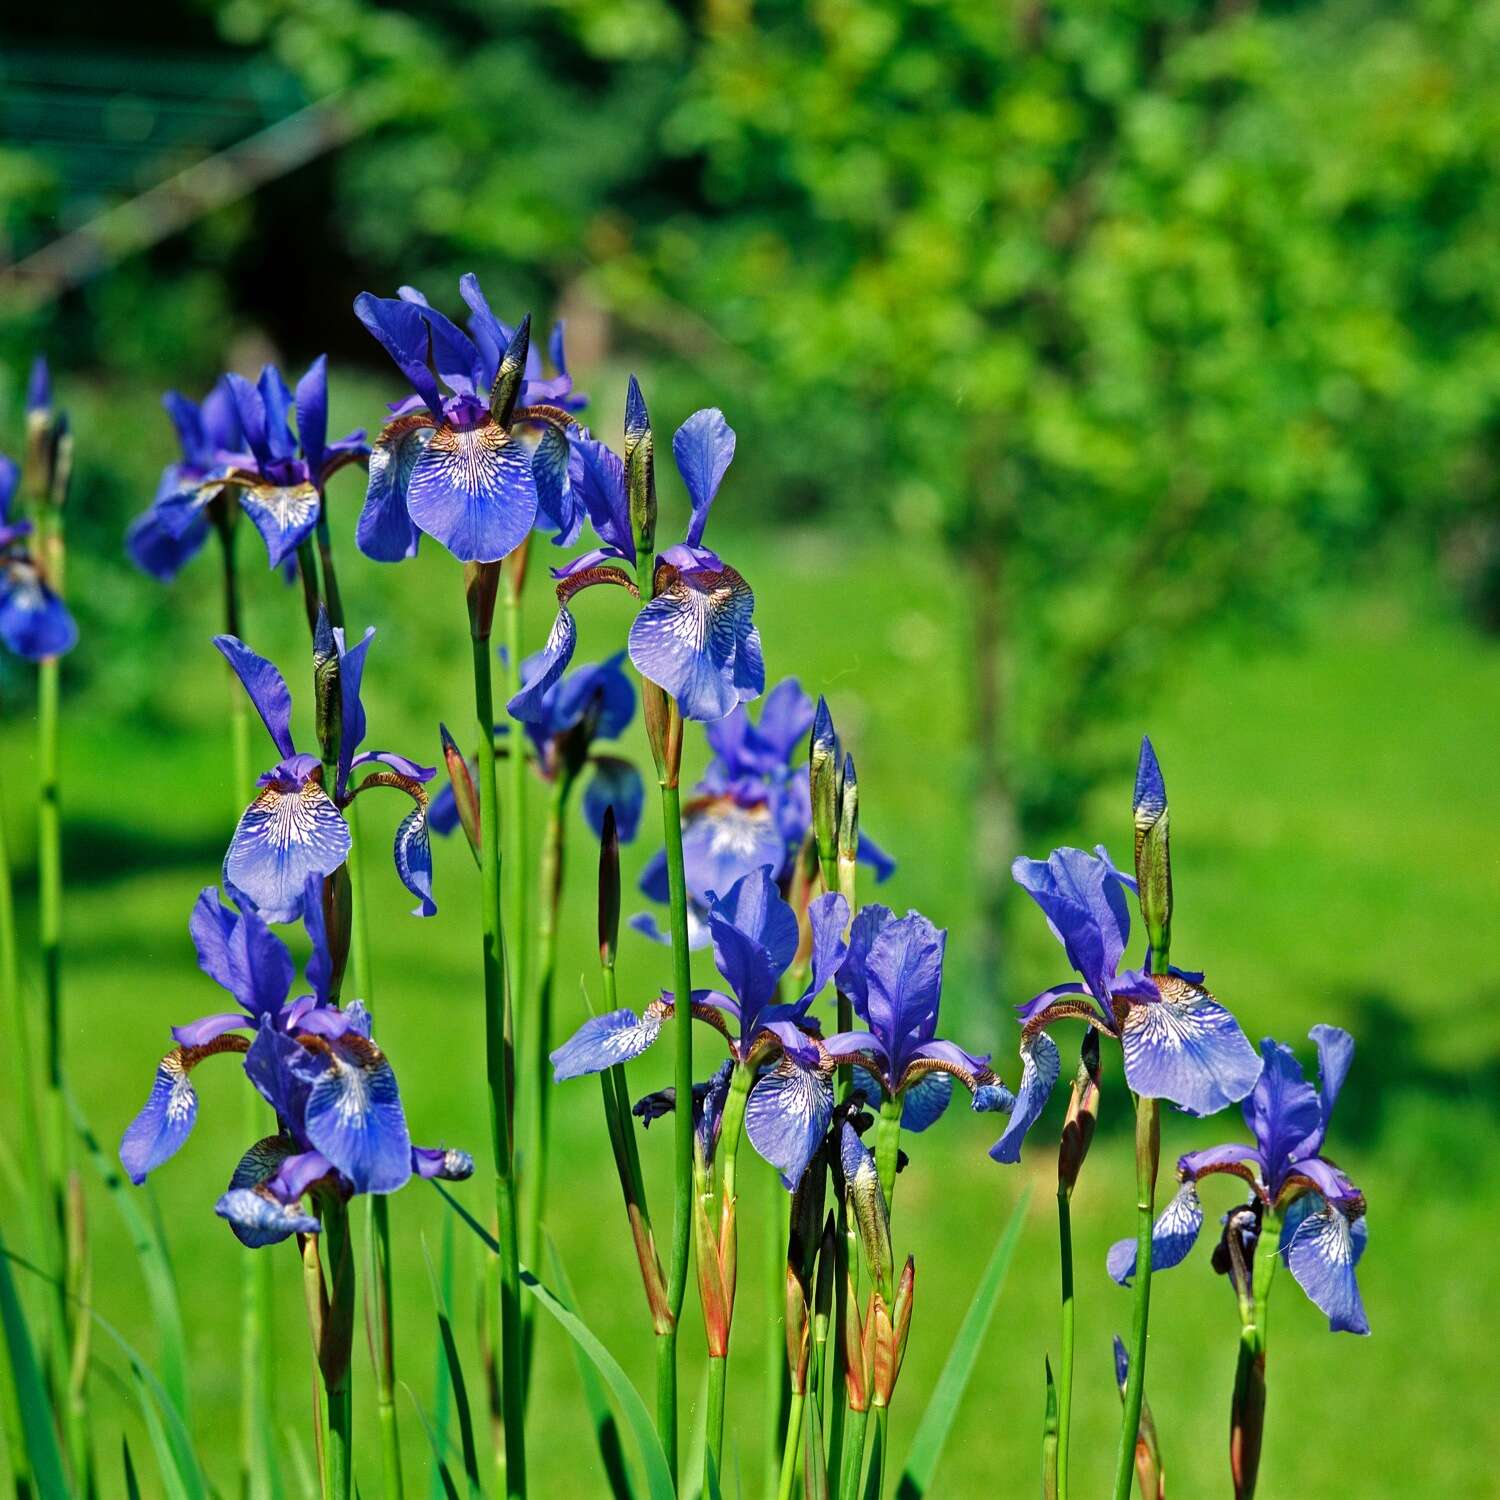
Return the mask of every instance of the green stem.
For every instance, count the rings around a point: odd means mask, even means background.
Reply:
[[[1129,1500],[1135,1472],[1135,1454],[1144,1395],[1152,1268],[1152,1238],[1156,1179],[1159,1153],[1159,1103],[1156,1099],[1136,1098],[1137,1228],[1137,1253],[1129,1366],[1113,1493],[1115,1500]]]
[[[333,559],[332,546],[325,499],[320,493],[316,532],[317,548],[321,567],[323,602],[326,608],[331,626],[341,629],[345,627],[345,617]]]
[[[722,1474],[721,1462],[728,1358],[710,1356],[708,1360],[707,1405],[705,1443],[704,1496],[712,1493],[709,1484],[710,1473],[721,1480]]]
[[[320,600],[318,578],[312,540],[304,539],[297,548],[298,569],[303,593],[304,608],[310,633],[315,632]]]
[[[656,1362],[656,1396],[657,1430],[675,1483],[677,1476],[678,1441],[677,1420],[677,1361],[676,1356],[677,1330],[675,1321],[671,1326],[656,1333],[655,1340]]]
[[[482,886],[482,943],[487,1062],[499,1246],[499,1283],[497,1343],[500,1349],[504,1432],[505,1494],[509,1497],[525,1496],[524,1387],[518,1241],[511,1133],[511,1090],[510,1025],[502,919],[498,796],[493,733],[494,716],[489,641],[475,634],[472,639],[478,746]]]
[[[840,1500],[861,1500],[860,1483],[863,1467],[864,1442],[868,1418],[868,1411],[857,1411],[850,1409],[846,1416],[840,1487]]]
[[[789,1199],[774,1168],[761,1173],[769,1194],[766,1210],[766,1245],[768,1261],[768,1300],[765,1326],[770,1332],[767,1341],[765,1403],[767,1423],[766,1440],[767,1469],[766,1492],[767,1500],[780,1496],[776,1455],[783,1453],[782,1434],[790,1431],[792,1394],[789,1367],[774,1333],[783,1323],[786,1313],[784,1277],[789,1226]],[[796,1418],[800,1423],[801,1411],[799,1405]]]
[[[901,1129],[902,1101],[897,1098],[883,1100],[876,1125],[875,1156],[878,1176],[885,1199],[888,1215],[892,1212],[897,1170]],[[888,1297],[891,1289],[882,1288]]]
[[[1070,1196],[1060,1183],[1058,1191],[1058,1211],[1061,1288],[1061,1353],[1057,1394],[1056,1463],[1058,1500],[1066,1500],[1068,1493],[1069,1440],[1075,1332],[1074,1272],[1071,1227]]]
[[[787,1422],[775,1500],[790,1500],[797,1477],[797,1461],[800,1442],[805,1394],[800,1392],[793,1392]]]
[[[539,918],[541,956],[531,1028],[533,1086],[526,1097],[532,1153],[523,1176],[522,1222],[525,1230],[525,1264],[539,1265],[548,1181],[550,1134],[550,1046],[552,1027],[552,1006],[558,953],[560,908],[564,881],[566,813],[573,778],[561,767],[552,783],[546,828],[541,854],[541,908]],[[528,1372],[532,1361],[536,1310],[533,1302],[526,1307],[526,1361]]]
[[[355,1277],[347,1205],[332,1194],[325,1195],[320,1213],[329,1260],[328,1312],[323,1331],[324,1381],[327,1403],[326,1484],[330,1500],[351,1500],[353,1473],[352,1438],[352,1408],[349,1353],[352,1343],[354,1315]]]
[[[384,1195],[372,1195],[370,1201],[370,1222],[373,1313],[372,1327],[377,1409],[381,1442],[382,1466],[386,1500],[400,1500],[405,1495],[395,1397],[393,1314],[389,1213],[389,1198]]]
[[[518,725],[512,723],[507,767],[509,780],[504,828],[506,872],[504,882],[504,930],[508,940],[509,996],[513,1016],[525,1016],[528,1002],[529,940],[526,800],[527,796],[527,760],[524,737]],[[507,698],[514,696],[521,688],[521,592],[525,563],[523,550],[511,560],[516,565],[502,570],[506,656],[505,674]],[[520,1079],[512,1078],[512,1095],[520,1084],[534,1092],[540,1092],[547,1080],[546,1070]],[[481,726],[484,733],[493,736],[494,725]]]
[[[670,922],[673,956],[675,1051],[674,1080],[678,1101],[691,1101],[693,1085],[690,952],[688,947],[687,908],[679,790],[674,772],[669,785],[664,778],[661,789],[669,894]],[[693,1148],[694,1136],[691,1107],[675,1109],[675,1165],[673,1239],[668,1284],[668,1306],[675,1322],[680,1316],[689,1269],[693,1207]],[[675,1471],[675,1449],[667,1454]],[[674,718],[678,712],[675,701],[669,709]]]
[[[872,1482],[866,1492],[867,1496],[873,1491],[874,1500],[883,1500],[883,1493],[888,1437],[889,1408],[885,1405],[880,1405],[875,1408],[876,1426],[876,1437],[871,1459],[872,1469]]]

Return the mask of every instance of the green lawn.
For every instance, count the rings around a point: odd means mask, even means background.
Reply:
[[[1220,647],[1187,648],[1153,717],[1119,722],[1120,774],[1069,837],[1128,855],[1129,775],[1138,733],[1150,727],[1172,790],[1177,911],[1174,956],[1203,969],[1254,1038],[1274,1032],[1310,1056],[1309,1025],[1337,1021],[1360,1041],[1330,1147],[1368,1194],[1372,1236],[1361,1276],[1373,1337],[1332,1336],[1288,1277],[1275,1295],[1263,1494],[1415,1495],[1480,1494],[1493,1485],[1491,1393],[1500,1387],[1500,1355],[1484,1319],[1500,1139],[1500,1011],[1492,966],[1500,795],[1492,771],[1500,724],[1500,650],[1389,598],[1364,595],[1318,609],[1303,647],[1247,659]],[[112,1140],[144,1096],[169,1025],[219,1008],[219,991],[196,971],[184,924],[198,889],[215,880],[231,812],[222,667],[210,648],[179,649],[216,628],[206,561],[158,602],[175,620],[156,661],[126,663],[127,693],[99,641],[87,639],[69,673],[92,668],[106,712],[77,695],[67,702],[67,1049],[74,1087],[100,1135]],[[965,603],[931,549],[877,534],[725,537],[717,538],[755,584],[769,667],[827,691],[860,764],[864,821],[903,863],[882,898],[919,907],[952,930],[947,1004],[959,1040],[992,1047],[1013,1080],[1015,1028],[972,970],[964,692]],[[1044,1353],[1056,1354],[1052,1115],[1017,1170],[987,1160],[995,1122],[958,1110],[910,1148],[894,1214],[898,1251],[916,1254],[918,1290],[911,1345],[892,1421],[898,1458],[1003,1219],[1028,1183],[1033,1195],[1019,1254],[941,1471],[939,1494],[1017,1496],[1036,1493]],[[437,848],[438,918],[419,923],[384,859],[395,799],[369,798],[365,808],[378,1037],[396,1064],[415,1138],[464,1145],[487,1162],[474,870],[461,846]],[[198,1440],[213,1479],[233,1492],[240,1250],[211,1207],[244,1143],[238,1070],[212,1061],[200,1070],[201,1126],[149,1190],[168,1228],[190,1332]],[[344,585],[352,620],[380,625],[366,675],[371,743],[433,757],[438,717],[465,726],[463,613],[456,568],[429,546],[417,566],[381,572],[346,548]],[[1149,1390],[1174,1495],[1225,1494],[1227,1408],[1237,1329],[1230,1293],[1209,1269],[1206,1244],[1156,1287]],[[650,1399],[651,1340],[593,1086],[560,1089],[551,1226],[585,1311]],[[1078,1496],[1105,1493],[1118,1420],[1109,1337],[1127,1326],[1129,1298],[1102,1273],[1107,1244],[1132,1230],[1132,1175],[1118,1062],[1107,1053],[1103,1132],[1074,1202],[1080,1290],[1074,1473]],[[765,1208],[774,1189],[759,1164],[747,1176],[725,1465],[758,1494],[766,1429],[766,1358],[781,1359]],[[529,1428],[536,1495],[603,1493],[569,1349],[544,1326]],[[396,1198],[400,1377],[428,1403],[436,1348],[422,1240],[436,1252],[447,1210],[424,1186]],[[154,1337],[139,1275],[106,1198],[89,1199],[99,1307],[149,1353]],[[276,1257],[281,1423],[305,1432],[310,1374],[298,1268],[289,1247]],[[578,976],[593,985],[591,850],[578,814],[559,989],[559,1033],[583,1015]],[[30,723],[23,716],[0,731],[6,816],[21,846],[23,923],[29,924]],[[255,576],[247,631],[257,648],[294,663],[305,649],[294,596]],[[1061,952],[1016,895],[1015,1000],[1062,976]],[[91,1409],[112,1495],[120,1427],[149,1469],[146,1443],[117,1381],[96,1379]],[[667,954],[627,934],[621,960],[622,1002],[643,1002],[667,979]],[[581,601],[581,660],[616,648],[626,615],[623,595]],[[461,1232],[456,1317],[476,1392],[479,1264]],[[1241,1133],[1234,1114],[1211,1122],[1165,1118],[1163,1156]],[[379,1493],[366,1355],[356,1350],[366,1497]],[[427,1486],[422,1430],[405,1395],[401,1415],[409,1468]],[[683,1335],[686,1393],[696,1409],[702,1340],[694,1312]],[[666,1131],[644,1141],[664,1225]],[[666,1057],[635,1067],[639,1092],[667,1078]],[[483,1173],[457,1192],[486,1217]],[[626,880],[658,842],[649,817]],[[540,639],[547,607],[537,586],[528,634]],[[304,670],[292,669],[300,714],[309,709]],[[1210,1224],[1232,1196],[1209,1186]]]

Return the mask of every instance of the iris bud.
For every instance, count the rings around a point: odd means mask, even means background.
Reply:
[[[336,639],[325,608],[320,604],[314,631],[313,648],[313,670],[315,694],[315,720],[322,758],[326,766],[338,763],[342,713],[339,654]],[[332,785],[324,789],[333,797],[336,790]]]
[[[479,846],[480,831],[478,794],[469,766],[446,727],[440,724],[440,731],[444,761],[455,797],[455,802],[461,825],[476,863],[480,859]]]
[[[837,846],[841,890],[851,881],[859,843],[859,803],[857,777],[853,758],[850,754],[845,756],[842,774],[839,781],[839,814]]]
[[[617,948],[621,904],[619,846],[615,813],[612,805],[605,810],[601,840],[598,881],[598,935],[601,964],[607,968],[613,967]]]
[[[1070,1197],[1089,1149],[1096,1126],[1099,1096],[1100,1046],[1097,1030],[1090,1025],[1086,1031],[1081,1050],[1079,1067],[1073,1083],[1060,1143],[1058,1169],[1060,1191]]]
[[[841,1158],[846,1192],[857,1225],[866,1263],[876,1287],[889,1290],[893,1271],[893,1254],[890,1236],[888,1211],[874,1159],[850,1124],[845,1123],[841,1142]]]
[[[1167,970],[1172,909],[1172,889],[1168,835],[1169,821],[1166,790],[1157,758],[1149,738],[1142,738],[1133,798],[1134,846],[1139,904],[1151,952],[1151,972],[1164,974]]]
[[[639,565],[646,568],[654,554],[657,506],[654,476],[654,445],[648,410],[636,378],[632,374],[628,385],[624,426],[626,486],[632,535]]]
[[[838,852],[840,803],[839,788],[839,748],[830,711],[825,699],[819,696],[809,748],[809,772],[813,830],[819,859],[829,890],[837,890],[836,872]]]
[[[495,562],[470,562],[465,565],[464,574],[465,593],[470,621],[471,638],[487,643],[491,635],[495,605],[501,573],[500,564]]]
[[[523,379],[529,350],[530,318],[528,313],[520,322],[501,360],[490,394],[490,411],[492,420],[502,427],[509,428]]]

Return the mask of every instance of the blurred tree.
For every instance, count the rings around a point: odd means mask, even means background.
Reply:
[[[949,0],[538,0],[519,5],[449,0],[408,11],[358,0],[234,0],[217,14],[237,48],[266,48],[316,96],[356,91],[383,123],[341,155],[329,214],[340,244],[332,267],[302,263],[298,276],[331,278],[329,305],[348,297],[350,266],[372,287],[486,270],[505,304],[542,306],[583,293],[733,406],[748,477],[783,515],[818,505],[944,536],[973,619],[976,843],[987,907],[996,912],[1010,854],[1067,817],[1083,790],[1134,752],[1094,732],[1102,710],[1168,693],[1173,649],[1207,626],[1290,621],[1306,583],[1397,538],[1447,550],[1482,599],[1500,575],[1495,436],[1500,374],[1500,127],[1488,75],[1500,36],[1498,0],[1312,0],[1299,4]]]

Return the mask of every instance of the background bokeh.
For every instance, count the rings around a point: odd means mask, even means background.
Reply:
[[[1178,953],[1261,1034],[1297,1044],[1316,1021],[1349,1026],[1360,1044],[1331,1144],[1370,1202],[1371,1248],[1361,1272],[1372,1338],[1332,1337],[1288,1280],[1275,1296],[1264,1495],[1490,1493],[1490,1404],[1500,1360],[1481,1311],[1492,1270],[1500,1120],[1495,749],[1500,729],[1500,120],[1492,100],[1500,5],[1439,0],[1089,4],[594,0],[389,6],[232,0],[221,7],[31,7],[0,26],[0,446],[18,453],[25,363],[45,347],[77,434],[69,586],[84,636],[64,667],[68,1043],[74,1090],[104,1139],[136,1109],[170,1025],[213,1008],[184,931],[197,889],[215,879],[232,812],[213,564],[205,557],[165,590],[130,569],[120,539],[174,449],[159,390],[203,391],[220,370],[332,357],[335,431],[376,426],[401,384],[348,311],[354,294],[413,282],[452,311],[459,273],[477,270],[501,316],[567,317],[570,361],[600,436],[618,435],[625,373],[640,374],[662,434],[699,405],[721,404],[740,437],[711,536],[753,582],[770,671],[826,693],[859,763],[864,821],[901,864],[883,897],[951,928],[945,1007],[953,1034],[1014,1070],[1010,1004],[1062,976],[1045,924],[1008,882],[1010,858],[1066,841],[1127,851],[1130,775],[1140,733],[1152,733],[1172,790]],[[910,1147],[895,1231],[920,1268],[915,1333],[893,1420],[898,1457],[999,1228],[1026,1183],[1034,1190],[1022,1246],[938,1481],[942,1494],[1021,1495],[1035,1490],[1044,1354],[1057,1340],[1049,1130],[1018,1170],[989,1163],[990,1124],[959,1112]],[[464,850],[437,850],[438,918],[409,921],[405,892],[376,877],[375,1004],[418,1137],[485,1149],[474,883]],[[335,478],[330,501],[350,617],[379,627],[366,686],[374,741],[434,757],[438,719],[466,722],[466,646],[456,567],[435,549],[394,570],[353,551],[360,480]],[[190,1322],[199,1446],[226,1494],[234,1479],[238,1248],[210,1208],[240,1148],[238,1080],[207,1066],[195,1139],[148,1190],[169,1231]],[[1150,1390],[1173,1494],[1222,1494],[1236,1315],[1202,1248],[1155,1296]],[[649,1390],[650,1341],[594,1091],[561,1091],[553,1232],[588,1318]],[[1132,1227],[1127,1105],[1116,1070],[1075,1211],[1081,1277],[1077,1492],[1103,1491],[1118,1418],[1108,1341],[1129,1302],[1102,1274],[1104,1248]],[[772,1274],[760,1171],[748,1181],[726,1462],[759,1491]],[[602,1492],[569,1350],[544,1328],[532,1417],[539,1494]],[[401,1375],[425,1406],[437,1357],[423,1248],[439,1255],[446,1215],[429,1192],[395,1199]],[[32,920],[30,675],[0,662],[0,774],[26,933]],[[112,1206],[91,1197],[98,1305],[149,1353],[153,1330]],[[281,1437],[291,1471],[307,1421],[307,1357],[296,1265],[287,1251],[278,1289]],[[300,685],[301,605],[246,549],[247,635]],[[592,983],[591,849],[576,820],[558,1026],[582,1015],[575,973]],[[621,998],[640,1001],[667,978],[665,954],[627,936]],[[477,1262],[460,1239],[458,1320],[477,1404]],[[100,1432],[137,1434],[130,1396],[102,1374],[92,1388]],[[1168,1117],[1163,1156],[1236,1133],[1236,1122]],[[580,608],[585,654],[618,647],[619,600]],[[225,150],[211,191],[172,175]],[[30,1165],[2,1153],[1,1214]],[[410,1404],[402,1428],[414,1472],[427,1447]],[[527,635],[539,641],[551,607],[533,586]],[[664,514],[685,502],[664,472]]]

